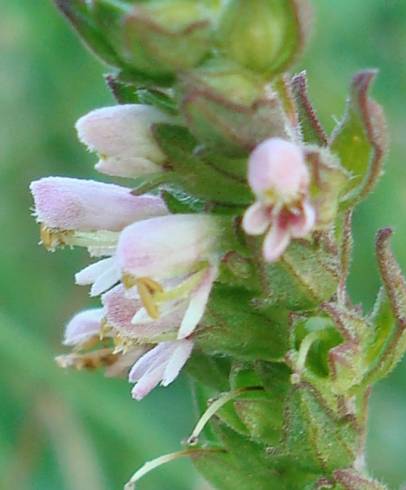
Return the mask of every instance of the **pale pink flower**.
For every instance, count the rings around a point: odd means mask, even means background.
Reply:
[[[100,160],[96,166],[96,170],[109,175],[123,177],[136,177],[147,174],[162,171],[161,165],[165,162],[165,156],[154,139],[152,132],[152,126],[156,123],[170,123],[174,119],[153,107],[148,105],[128,104],[98,109],[91,112],[78,120],[76,127],[80,140],[92,151],[96,151],[100,156]]]
[[[89,231],[102,230],[119,231],[129,224],[144,218],[165,215],[168,211],[162,199],[158,197],[150,195],[135,196],[131,194],[131,189],[113,184],[102,183],[94,181],[60,177],[49,177],[32,182],[30,187],[34,198],[37,221],[49,228],[54,228],[64,230]]]
[[[249,235],[260,235],[267,232],[263,247],[264,256],[267,261],[274,262],[284,253],[292,238],[304,238],[309,235],[314,227],[316,218],[315,210],[310,201],[309,196],[310,175],[305,160],[303,152],[298,145],[278,138],[273,138],[265,141],[258,146],[251,155],[249,161],[248,180],[257,200],[246,212],[243,219],[243,228]]]
[[[159,384],[166,387],[174,381],[189,358],[192,352],[193,344],[192,340],[179,340],[170,342],[162,342],[141,357],[135,364],[131,370],[129,376],[129,381],[136,384],[132,391],[132,395],[136,400],[140,400],[148,394]]]
[[[100,335],[101,323],[104,315],[102,307],[98,309],[92,309],[83,311],[76,314],[70,321],[66,327],[65,330],[64,344],[70,346],[76,346],[85,343],[94,337]]]
[[[117,248],[117,258],[122,275],[122,279],[130,294],[135,290],[149,316],[155,319],[171,313],[180,308],[184,308],[184,314],[179,326],[178,338],[186,338],[192,333],[202,318],[214,282],[217,276],[219,259],[218,242],[221,231],[217,219],[206,215],[182,215],[178,214],[141,221],[126,228],[120,236]],[[140,322],[146,321],[142,311],[137,315]]]
[[[103,295],[101,299],[104,307],[104,313],[107,324],[118,334],[122,337],[130,340],[145,341],[152,341],[158,337],[169,332],[176,332],[182,320],[186,308],[181,306],[169,312],[156,320],[151,319],[148,315],[138,315],[143,308],[140,299],[135,299],[127,295],[124,286],[120,284]]]

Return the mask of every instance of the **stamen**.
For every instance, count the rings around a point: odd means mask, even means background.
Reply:
[[[74,353],[66,355],[59,356],[55,358],[56,363],[63,368],[74,368],[78,370],[87,369],[92,369],[90,370],[113,365],[117,361],[117,357],[110,348],[107,348],[83,354],[78,354]]]
[[[247,387],[234,390],[230,392],[224,394],[212,403],[206,411],[202,416],[198,422],[189,438],[188,437],[187,442],[190,446],[196,444],[201,433],[206,425],[215,414],[225,405],[229,402],[237,398],[241,395],[245,393],[259,391],[264,391],[264,388],[260,386],[253,387]]]
[[[73,234],[73,231],[53,229],[47,227],[41,224],[40,229],[40,237],[41,241],[40,242],[46,249],[50,251],[54,251],[59,246],[69,245],[69,238],[71,238]]]
[[[188,296],[191,291],[200,283],[206,271],[207,263],[203,268],[193,274],[184,281],[174,288],[166,291],[161,292],[157,292],[154,296],[154,300],[159,303],[170,301],[175,301],[183,298]]]
[[[139,282],[141,279],[142,281],[148,288],[151,292],[152,293],[158,292],[162,293],[164,291],[163,288],[160,283],[148,277],[144,277],[140,279],[139,278]]]
[[[124,490],[135,490],[135,484],[144,476],[155,469],[165,464],[176,460],[185,457],[191,457],[196,456],[207,453],[223,453],[226,451],[224,449],[214,448],[203,448],[199,449],[189,449],[165,455],[148,462],[143,465],[131,478],[127,483],[124,488]]]
[[[137,279],[136,284],[141,301],[147,312],[151,318],[155,319],[159,319],[159,311],[157,306],[154,300],[153,294],[148,286],[143,279]]]

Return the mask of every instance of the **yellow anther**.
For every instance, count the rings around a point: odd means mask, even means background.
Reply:
[[[154,319],[159,319],[159,311],[157,306],[154,300],[154,293],[155,292],[151,291],[150,284],[143,279],[137,279],[136,284],[141,301],[149,316]]]
[[[203,269],[196,272],[189,277],[175,288],[166,291],[160,292],[155,293],[154,300],[158,303],[183,299],[189,295],[191,291],[197,287],[201,281],[203,276],[207,272]]]
[[[47,228],[47,227],[42,224],[40,228],[40,232],[41,244],[48,250],[53,251],[59,246],[68,245],[69,239],[73,233],[72,231]]]
[[[137,279],[133,276],[129,274],[124,274],[122,277],[122,283],[126,289],[130,289],[137,285]]]
[[[142,278],[141,278],[137,281],[142,281],[151,292],[152,293],[160,292],[161,293],[164,291],[163,288],[160,283],[159,283],[148,277],[144,277]]]
[[[106,319],[103,319],[101,323],[100,331],[99,333],[99,337],[100,341],[103,341],[106,337],[110,336],[109,335],[112,331],[113,330],[111,326],[107,321]]]

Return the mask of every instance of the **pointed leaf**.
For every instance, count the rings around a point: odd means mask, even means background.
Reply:
[[[382,173],[383,164],[388,144],[388,138],[385,117],[381,106],[369,97],[370,87],[377,74],[375,70],[361,72],[354,77],[346,113],[342,121],[333,133],[330,145],[331,151],[339,156],[342,164],[353,176],[348,188],[349,193],[346,199],[346,206],[353,205],[364,198],[374,188]]]

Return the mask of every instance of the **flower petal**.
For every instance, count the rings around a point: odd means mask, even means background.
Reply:
[[[122,330],[129,335],[133,328],[131,321],[136,312],[141,308],[140,302],[126,297],[124,285],[120,284],[101,296],[101,300],[104,307],[105,316],[107,321],[110,326],[118,330]]]
[[[98,335],[100,331],[102,318],[103,318],[103,309],[93,309],[80,312],[72,318],[66,327],[65,331],[64,344],[69,346],[73,346],[85,342],[91,338]]]
[[[120,231],[126,226],[136,221],[147,218],[166,215],[168,212],[163,200],[155,196],[135,196],[131,194],[131,189],[113,184],[109,184],[88,180],[58,177],[49,177],[33,182],[30,187],[35,201],[35,212],[38,221],[50,228],[56,228],[64,230],[91,231],[101,230]]]
[[[261,203],[260,202],[256,202],[247,209],[244,215],[242,225],[245,232],[250,235],[260,235],[266,232],[267,229],[270,225],[271,218],[269,212],[269,208]]]
[[[160,365],[155,368],[145,373],[139,380],[134,387],[132,391],[132,396],[135,400],[140,401],[146,396],[160,383],[162,379],[165,367],[164,365]]]
[[[121,233],[117,248],[117,256],[121,270],[136,277],[149,277],[159,280],[182,275],[191,271],[198,263],[206,260],[210,261],[215,249],[219,233],[218,222],[215,218],[205,215],[187,215],[178,214],[149,219],[130,225]]]
[[[274,262],[278,260],[283,254],[288,246],[290,241],[290,234],[287,228],[283,228],[279,226],[276,222],[271,228],[267,235],[264,241],[263,248],[263,252],[265,260],[269,262]]]
[[[174,381],[189,358],[192,352],[193,348],[193,342],[189,340],[183,340],[179,342],[178,341],[178,345],[174,351],[165,369],[163,376],[162,382],[162,386],[166,387]]]
[[[248,180],[255,194],[261,197],[265,197],[271,191],[276,194],[287,199],[298,194],[308,185],[310,177],[309,172],[305,163],[303,151],[299,146],[291,142],[278,138],[270,138],[257,146],[252,153],[249,160]]]
[[[178,333],[178,339],[183,339],[191,335],[202,318],[204,314],[205,310],[213,284],[218,274],[218,270],[217,267],[209,267],[202,281],[196,290],[192,293],[190,301]]]
[[[306,200],[303,204],[302,212],[297,218],[290,223],[289,227],[292,237],[297,238],[303,238],[307,236],[311,232],[314,227],[316,220],[316,212],[314,208],[310,202]]]
[[[121,275],[116,262],[115,257],[108,257],[110,258],[103,259],[83,269],[75,275],[76,284],[81,285],[88,285],[93,284],[90,292],[91,296],[97,296],[106,291],[116,284],[120,279]]]
[[[135,364],[132,368],[129,374],[129,381],[133,383],[138,381],[148,372],[153,370],[157,367],[166,364],[174,350],[174,342],[162,342],[142,356]]]

